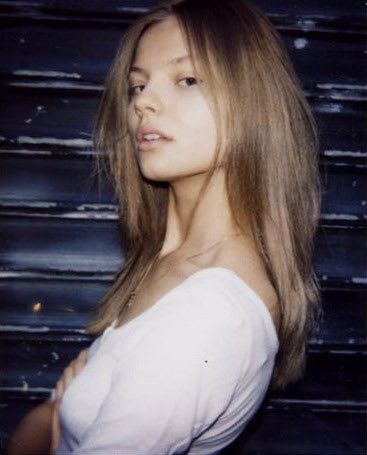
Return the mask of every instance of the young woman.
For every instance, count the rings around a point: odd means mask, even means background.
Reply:
[[[52,413],[52,453],[155,455],[182,453],[215,454],[234,440],[243,430],[260,405],[270,384],[277,389],[300,377],[304,368],[306,342],[317,316],[320,298],[312,263],[313,242],[319,215],[320,199],[317,134],[314,120],[282,41],[268,19],[252,3],[242,0],[186,0],[166,2],[139,18],[127,31],[107,78],[96,125],[96,150],[107,152],[119,202],[126,257],[126,263],[96,311],[89,332],[101,335],[67,368],[57,384],[55,400],[47,402],[48,416],[45,432],[50,438]]]

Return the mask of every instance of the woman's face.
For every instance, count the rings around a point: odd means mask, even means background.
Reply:
[[[214,157],[217,138],[214,118],[194,73],[191,60],[188,56],[188,50],[176,19],[172,17],[148,28],[139,41],[129,77],[130,99],[128,110],[128,126],[135,145],[136,154],[142,174],[148,179],[171,182],[206,172]],[[168,139],[154,140],[155,135],[143,140],[142,134],[150,131],[159,131]]]

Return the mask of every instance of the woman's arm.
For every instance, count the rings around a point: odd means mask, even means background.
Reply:
[[[7,455],[45,455],[49,454],[51,442],[51,434],[52,411],[53,405],[50,399],[49,399],[35,407],[21,419],[14,431],[7,446]]]
[[[55,388],[56,394],[54,400],[49,399],[32,409],[18,424],[11,437],[7,447],[7,455],[44,455],[55,454],[60,437],[59,409],[61,398],[65,390],[73,379],[82,369],[85,365],[89,349],[88,348],[81,351],[76,359],[73,360],[64,370],[62,375],[58,381]]]

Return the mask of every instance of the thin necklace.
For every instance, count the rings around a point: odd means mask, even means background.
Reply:
[[[156,256],[141,279],[138,285],[134,291],[132,291],[126,304],[127,307],[130,308],[134,302],[138,294],[142,284],[147,275],[157,261],[158,255]],[[245,234],[240,234],[236,233],[238,234],[227,235],[221,238],[213,244],[207,248],[194,255],[187,257],[183,260],[178,263],[173,267],[175,267],[180,264],[205,252],[219,243],[223,242],[228,239],[232,237],[238,236],[242,236]],[[158,281],[164,277],[171,269],[171,266],[168,266],[167,271],[158,277],[156,281]]]

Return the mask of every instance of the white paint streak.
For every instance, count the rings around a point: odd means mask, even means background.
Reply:
[[[57,203],[53,202],[44,202],[40,201],[30,202],[18,202],[16,201],[12,202],[4,201],[0,201],[0,207],[5,207],[7,208],[12,207],[33,208],[53,208],[57,207]]]
[[[71,73],[56,71],[44,71],[36,70],[24,69],[18,69],[20,70],[15,70],[12,74],[19,76],[32,76],[43,77],[58,78],[77,79],[81,79],[81,75],[77,73]]]
[[[297,21],[297,25],[301,27],[301,29],[305,30],[309,30],[314,29],[316,24],[314,20],[310,19],[300,19]]]
[[[335,103],[326,103],[317,107],[317,110],[321,112],[330,113],[339,113],[343,111],[343,105]]]
[[[104,272],[102,271],[96,278],[93,274],[96,272],[91,272],[93,276],[85,276],[81,277],[76,275],[62,274],[53,275],[51,270],[51,273],[46,273],[27,271],[0,271],[0,279],[9,279],[13,278],[28,279],[36,279],[61,280],[65,280],[65,278],[72,281],[74,280],[77,281],[95,281],[96,279],[99,281],[112,281],[114,278],[114,274]],[[73,329],[73,332],[84,333],[84,330],[77,330]],[[74,272],[77,273],[77,271]]]
[[[75,208],[79,211],[89,210],[108,210],[117,211],[117,206],[112,204],[83,204],[78,206]]]
[[[29,387],[28,385],[27,389],[28,393],[46,392],[51,393],[54,389],[43,387]],[[15,387],[3,387],[0,389],[4,392],[16,392],[23,391],[23,388]]]
[[[351,280],[353,283],[360,284],[367,284],[367,278],[363,277],[352,277]]]
[[[92,140],[80,139],[63,139],[48,137],[36,137],[20,136],[16,139],[19,144],[35,144],[39,145],[40,144],[57,145],[71,147],[83,147],[81,148],[91,147],[93,144]]]
[[[139,7],[125,7],[121,6],[123,7],[117,7],[116,10],[120,12],[129,13],[143,13],[147,11],[147,8]]]
[[[86,90],[99,91],[103,91],[104,87],[101,85],[84,84],[80,83],[70,82],[64,81],[66,82],[55,82],[52,81],[48,82],[9,82],[8,85],[13,86],[20,87],[43,88],[69,89]]]
[[[31,333],[36,332],[49,332],[51,328],[44,326],[38,327],[34,327],[18,325],[4,325],[0,324],[0,332],[3,331],[25,332]]]
[[[351,90],[360,90],[367,91],[367,85],[346,84],[344,84],[322,83],[324,84],[316,84],[316,87],[321,89],[330,90],[334,89]]]
[[[35,151],[31,150],[21,149],[15,150],[17,149],[8,150],[10,149],[1,149],[0,152],[0,154],[7,153],[9,153],[17,155],[17,154],[22,155],[52,155],[52,152],[50,151],[45,151],[39,150]]]
[[[324,150],[324,154],[325,156],[344,157],[358,157],[367,158],[367,152],[354,151],[350,151],[330,150]]]
[[[323,214],[322,217],[323,219],[334,220],[358,220],[358,216],[345,214]]]
[[[89,220],[97,220],[108,221],[112,220],[114,221],[118,220],[118,214],[109,212],[96,212],[90,211],[81,213],[81,212],[52,213],[41,213],[34,211],[31,213],[27,213],[20,211],[15,210],[10,212],[6,212],[6,210],[2,210],[0,205],[1,214],[4,215],[21,216],[31,218],[35,217],[40,218],[46,218],[66,219]]]

